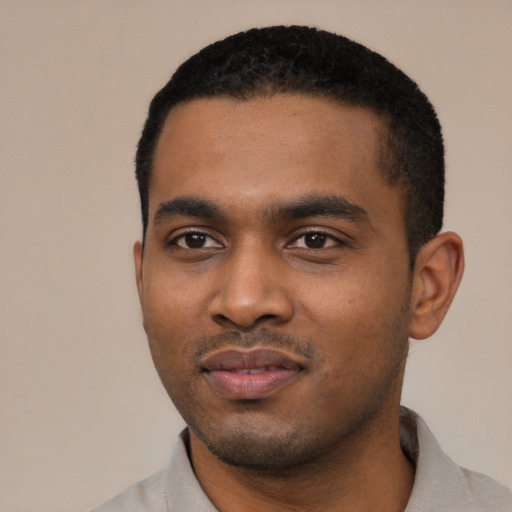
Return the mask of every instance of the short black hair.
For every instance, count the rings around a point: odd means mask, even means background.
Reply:
[[[173,107],[183,102],[198,98],[227,97],[244,100],[284,93],[298,93],[370,109],[384,120],[388,132],[382,143],[381,171],[389,184],[399,184],[403,189],[405,200],[405,223],[409,254],[413,265],[419,247],[432,238],[442,228],[444,195],[444,148],[440,124],[433,107],[416,83],[381,55],[343,36],[310,27],[294,26],[274,26],[243,31],[207,46],[182,64],[167,83],[153,98],[138,146],[136,157],[136,173],[140,195],[144,237],[148,223],[148,192],[156,145],[167,116]]]

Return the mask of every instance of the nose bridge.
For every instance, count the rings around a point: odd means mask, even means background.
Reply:
[[[218,277],[216,293],[210,304],[210,315],[216,320],[221,319],[243,327],[248,327],[262,319],[272,319],[279,322],[287,321],[293,313],[293,307],[285,289],[279,255],[260,241],[244,241],[230,251],[221,265]]]

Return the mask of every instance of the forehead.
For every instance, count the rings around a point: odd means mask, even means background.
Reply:
[[[198,196],[245,206],[277,202],[285,196],[287,200],[313,194],[340,194],[356,203],[367,202],[391,194],[396,197],[397,191],[388,186],[379,169],[383,136],[386,129],[383,121],[370,110],[360,107],[344,105],[333,101],[300,95],[287,94],[247,100],[236,100],[229,98],[198,99],[178,105],[169,114],[157,144],[150,187],[150,215],[160,202],[179,196]]]

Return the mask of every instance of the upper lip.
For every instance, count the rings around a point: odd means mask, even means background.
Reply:
[[[248,369],[265,368],[282,368],[297,371],[304,369],[304,365],[289,355],[279,350],[268,348],[257,348],[249,350],[229,349],[223,349],[206,356],[201,363],[202,371],[236,371]]]

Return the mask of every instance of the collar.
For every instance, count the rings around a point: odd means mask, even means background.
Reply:
[[[400,440],[402,449],[406,455],[416,466],[415,480],[408,504],[404,512],[438,512],[442,511],[459,512],[512,511],[512,498],[507,489],[483,475],[471,472],[455,464],[442,450],[424,421],[416,413],[404,407],[400,407]],[[180,512],[187,510],[198,512],[218,512],[203,491],[193,472],[187,452],[189,434],[186,428],[180,435],[165,475],[165,481],[167,504],[167,512]]]

